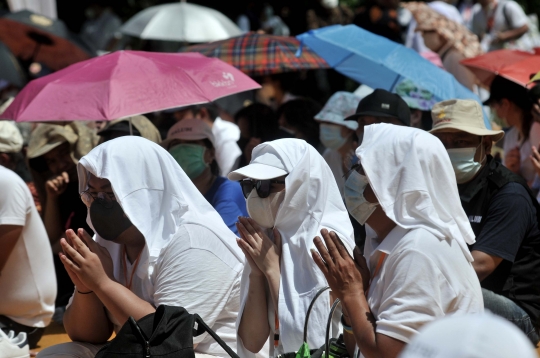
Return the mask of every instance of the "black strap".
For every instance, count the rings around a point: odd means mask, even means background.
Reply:
[[[197,329],[194,332],[194,336],[198,336],[206,332],[228,353],[230,357],[235,358],[240,358],[214,331],[206,324],[198,314],[193,314],[195,321],[198,325]]]

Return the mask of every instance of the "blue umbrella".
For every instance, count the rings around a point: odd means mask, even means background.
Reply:
[[[407,79],[413,81],[418,87],[428,91],[439,101],[451,99],[473,99],[481,103],[479,97],[458,82],[453,75],[441,69],[419,55],[416,51],[365,30],[355,25],[335,25],[303,33],[297,37],[300,41],[324,59],[332,68],[346,76],[374,88],[381,88],[393,92],[397,84]],[[491,129],[490,122],[484,112],[484,119],[486,126]]]

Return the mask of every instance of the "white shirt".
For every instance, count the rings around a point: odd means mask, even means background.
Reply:
[[[408,343],[423,325],[448,314],[483,312],[484,308],[480,284],[472,265],[465,256],[456,240],[440,240],[426,229],[416,229],[408,230],[396,226],[379,245],[378,239],[367,239],[364,253],[372,275],[382,253],[388,254],[378,273],[373,279],[368,295],[368,304],[376,320],[376,332]]]
[[[521,163],[520,168],[520,172],[527,182],[533,181],[536,173],[533,165],[530,159],[530,155],[532,155],[531,145],[537,146],[540,145],[540,123],[534,122],[531,127],[529,137],[526,141],[522,142],[519,141],[519,131],[515,126],[505,133],[503,148],[505,155],[511,150],[519,146]]]
[[[226,176],[238,167],[239,157],[241,156],[242,152],[237,143],[240,138],[240,131],[237,125],[217,117],[213,123],[212,132],[214,136],[216,149],[215,147],[216,160],[219,166],[222,176]]]
[[[27,186],[19,176],[12,171],[0,166],[0,225],[14,225],[23,227],[22,232],[0,275],[0,315],[4,315],[16,322],[23,325],[33,327],[44,327],[48,325],[54,312],[54,303],[56,296],[56,279],[52,253],[47,233],[35,206],[32,196]]]
[[[472,9],[471,31],[482,39],[481,43],[484,51],[491,51],[503,48],[504,44],[499,42],[492,44],[491,40],[495,37],[497,33],[519,28],[528,24],[528,18],[519,4],[514,1],[499,1],[496,7],[485,12],[482,8],[480,4],[475,4]],[[493,25],[491,31],[488,32],[488,19],[493,16]]]

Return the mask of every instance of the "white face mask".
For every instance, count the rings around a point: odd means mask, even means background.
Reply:
[[[249,216],[262,227],[266,229],[274,228],[278,211],[284,199],[285,194],[285,190],[271,194],[266,198],[260,198],[254,188],[246,200],[246,206]]]
[[[458,184],[462,184],[472,180],[474,176],[478,173],[482,166],[482,162],[484,162],[486,158],[486,155],[481,163],[473,161],[478,148],[472,148],[462,148],[448,149],[447,151],[454,170],[456,176],[456,180]],[[481,143],[479,147],[482,145]]]
[[[355,171],[353,171],[350,175],[345,184],[344,193],[346,206],[350,214],[363,226],[379,204],[377,203],[369,203],[365,198],[363,194],[365,189],[368,184],[367,176],[362,175]]]
[[[336,125],[331,125],[322,123],[324,124],[320,124],[320,141],[326,148],[336,150],[342,147],[346,142],[348,137],[343,137],[341,134],[341,127]]]

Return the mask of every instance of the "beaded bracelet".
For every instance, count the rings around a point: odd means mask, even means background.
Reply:
[[[341,323],[343,327],[344,332],[347,333],[353,333],[353,330],[351,326],[348,326],[345,322],[343,314],[341,317]]]

